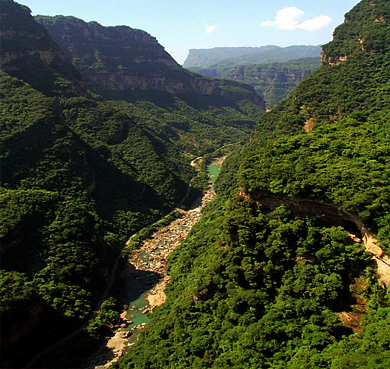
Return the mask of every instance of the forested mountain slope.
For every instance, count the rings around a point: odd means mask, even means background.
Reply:
[[[363,0],[346,15],[346,22],[336,29],[333,42],[324,46],[324,65],[296,88],[292,95],[261,118],[250,143],[242,150],[239,168],[228,159],[229,172],[222,173],[218,185],[219,198],[208,207],[201,220],[183,244],[171,255],[170,266],[171,284],[167,287],[167,302],[154,312],[148,325],[134,346],[115,367],[122,368],[338,368],[387,368],[390,360],[390,298],[389,294],[390,210],[390,135],[389,95],[390,91],[390,52],[388,38],[390,34],[390,3],[386,0]],[[368,241],[367,234],[376,248]]]
[[[95,22],[87,23],[77,18],[60,16],[55,17],[37,16],[36,20],[46,27],[51,36],[60,46],[68,62],[73,64],[83,76],[87,86],[93,93],[112,100],[112,104],[117,106],[131,115],[142,125],[162,136],[162,139],[171,141],[187,152],[199,154],[212,150],[225,144],[244,139],[252,129],[255,121],[264,109],[264,100],[254,91],[253,87],[232,81],[224,81],[207,78],[183,69],[163,48],[154,37],[143,31],[124,26],[112,27],[104,27]]]
[[[2,135],[1,172],[2,176],[1,203],[1,261],[2,287],[1,302],[2,324],[2,362],[5,367],[20,367],[40,349],[58,339],[85,320],[96,304],[107,283],[110,270],[127,236],[155,219],[184,197],[192,172],[181,159],[181,154],[171,146],[164,144],[141,128],[127,115],[108,105],[81,98],[63,99],[61,107],[56,100],[43,95],[23,82],[2,72],[1,81]],[[163,151],[167,157],[160,158]]]
[[[367,115],[380,111],[386,111],[390,105],[389,71],[390,65],[389,23],[388,6],[386,1],[377,1],[369,3],[365,1],[359,3],[353,10],[346,14],[345,23],[336,28],[334,35],[334,40],[324,46],[322,56],[323,64],[322,68],[299,84],[290,97],[282,101],[274,111],[264,116],[260,123],[263,127],[267,126],[289,131],[300,132],[303,128],[308,132],[315,126],[336,121],[345,116],[354,112],[361,112]]]
[[[2,316],[1,367],[22,367],[40,351],[84,324],[96,306],[107,284],[114,263],[128,236],[160,217],[182,200],[194,175],[194,170],[189,164],[194,155],[215,150],[220,145],[236,142],[248,136],[262,110],[262,100],[250,86],[221,82],[210,82],[216,95],[193,88],[188,95],[150,89],[127,95],[123,92],[109,100],[105,84],[93,84],[84,71],[67,61],[67,57],[45,29],[33,19],[29,9],[10,0],[1,0],[1,157],[1,287],[0,310]],[[69,354],[55,355],[55,362],[44,362],[48,366],[77,367],[83,347],[93,344],[106,333],[107,321],[115,319],[114,302],[109,298],[104,308],[88,325]],[[148,70],[156,70],[161,80],[167,71],[140,46],[137,58],[144,58],[137,73],[148,75]],[[183,72],[179,66],[173,65],[179,72],[174,82],[180,84],[180,76],[186,74],[182,86],[188,86],[189,79],[207,81],[202,77]],[[153,48],[168,56],[154,40],[143,31],[136,31],[152,43]],[[99,65],[98,73],[105,73]],[[104,64],[109,74],[111,67]]]

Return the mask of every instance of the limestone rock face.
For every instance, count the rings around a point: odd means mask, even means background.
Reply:
[[[105,27],[96,22],[91,22],[87,23],[80,19],[69,16],[58,16],[54,17],[44,16],[38,16],[34,18],[46,28],[54,40],[61,48],[66,56],[67,60],[75,64],[75,66],[81,69],[102,69],[125,72],[132,67],[133,72],[139,72],[143,63],[158,63],[167,66],[172,69],[177,70],[181,68],[170,56],[158,42],[155,37],[153,37],[144,31],[125,26]]]

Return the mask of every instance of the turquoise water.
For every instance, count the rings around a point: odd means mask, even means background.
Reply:
[[[208,166],[208,172],[210,177],[213,184],[215,183],[220,172],[220,165],[214,164],[212,164]]]
[[[126,318],[133,322],[127,326],[125,330],[131,330],[135,327],[143,323],[148,323],[149,319],[146,313],[144,315],[143,311],[148,307],[148,303],[146,299],[146,295],[147,295],[149,291],[145,291],[139,298],[132,302],[128,308]],[[133,334],[129,337],[128,341],[130,344],[134,343],[140,330],[138,329],[134,329]]]
[[[141,324],[149,322],[148,313],[143,313],[148,307],[148,302],[146,297],[157,283],[149,284],[147,276],[141,274],[137,276],[127,292],[129,301],[126,318],[133,323],[128,324],[125,330],[131,330],[133,331],[132,335],[128,338],[128,342],[131,346],[135,342],[140,331],[140,329],[133,329]],[[187,225],[182,225],[166,239],[158,241],[158,247],[150,253],[141,252],[140,255],[141,260],[145,262],[150,267],[153,261],[150,257],[159,252],[168,248],[170,243],[173,242],[178,238],[182,231],[188,227]],[[208,165],[208,172],[212,182],[214,184],[220,172],[220,165],[214,164]],[[141,291],[145,291],[135,299],[134,299]]]

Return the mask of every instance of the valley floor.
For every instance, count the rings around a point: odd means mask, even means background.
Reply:
[[[144,328],[148,321],[147,314],[156,307],[165,302],[165,296],[164,289],[171,279],[167,273],[167,264],[169,255],[189,233],[200,218],[202,209],[214,198],[215,193],[211,185],[204,195],[196,200],[189,210],[176,209],[181,215],[168,225],[158,230],[147,240],[142,243],[141,247],[133,252],[122,274],[128,299],[128,307],[122,312],[121,316],[123,323],[114,331],[114,335],[90,357],[87,369],[100,369],[107,368],[121,357],[124,351],[134,343],[140,330]],[[224,159],[219,159],[216,165],[221,165]]]

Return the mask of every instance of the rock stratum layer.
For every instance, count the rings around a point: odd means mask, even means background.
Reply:
[[[125,26],[105,27],[95,22],[87,23],[77,18],[60,16],[55,17],[37,16],[36,20],[46,28],[53,39],[58,43],[65,55],[67,61],[73,64],[82,74],[90,88],[95,92],[109,97],[129,99],[129,95],[142,91],[154,91],[178,95],[195,94],[218,96],[230,99],[236,98],[237,94],[243,94],[249,100],[261,106],[264,104],[262,98],[249,86],[232,82],[225,82],[208,79],[196,74],[190,73],[181,67],[164,49],[155,38],[144,31]]]
[[[78,72],[72,65],[67,63],[62,52],[58,46],[50,37],[46,29],[37,23],[30,14],[31,10],[27,7],[23,6],[15,6],[15,2],[6,0],[1,2],[2,10],[1,8],[2,16],[0,29],[1,45],[1,59],[0,63],[1,69],[13,76],[24,80],[39,90],[49,95],[55,95],[59,93],[65,93],[69,95],[84,94],[84,85]]]

